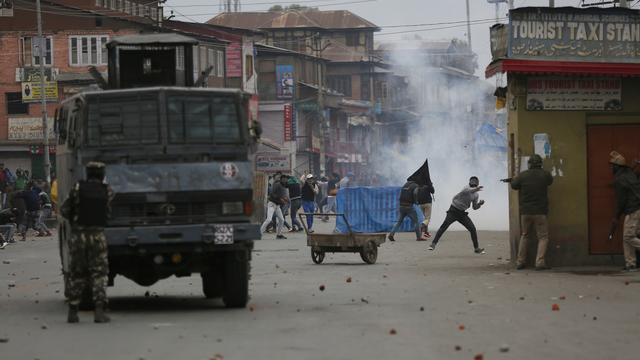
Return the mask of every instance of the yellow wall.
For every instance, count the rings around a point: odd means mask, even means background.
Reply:
[[[526,75],[509,74],[509,117],[508,132],[514,135],[515,143],[514,150],[522,156],[531,156],[534,150],[533,135],[537,133],[545,133],[549,135],[551,146],[551,157],[544,160],[544,168],[549,171],[556,169],[553,185],[549,188],[549,200],[550,204],[549,221],[550,244],[547,253],[549,265],[558,266],[611,264],[611,255],[589,255],[587,177],[587,124],[598,124],[640,123],[640,79],[623,79],[622,100],[624,110],[617,112],[555,111],[526,111]],[[520,232],[519,223],[518,194],[511,190],[510,199],[510,236],[513,259]],[[529,250],[530,255],[535,254],[534,242]],[[509,160],[511,165],[513,158],[511,149]],[[530,262],[534,256],[529,256]]]

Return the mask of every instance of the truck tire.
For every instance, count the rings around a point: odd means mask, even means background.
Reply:
[[[212,270],[210,270],[205,272],[201,273],[202,280],[202,284],[203,292],[206,298],[209,299],[220,297],[223,295],[224,286],[223,275],[219,272]]]
[[[248,250],[240,250],[242,251],[231,252],[226,255],[224,261],[224,287],[222,300],[227,308],[242,308],[246,306],[249,297],[248,293],[250,266],[250,262]]]

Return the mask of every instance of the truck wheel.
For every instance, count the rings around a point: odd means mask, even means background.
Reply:
[[[227,308],[241,308],[245,307],[248,301],[248,293],[250,265],[248,250],[243,250],[235,252],[231,252],[226,255],[224,261],[224,288],[222,300]]]
[[[223,278],[220,272],[216,272],[211,270],[201,273],[202,281],[203,292],[206,298],[210,299],[220,297],[223,295],[224,283]]]
[[[363,261],[368,264],[373,264],[376,262],[377,258],[377,245],[372,241],[370,241],[365,244],[364,245],[360,252],[360,255]]]

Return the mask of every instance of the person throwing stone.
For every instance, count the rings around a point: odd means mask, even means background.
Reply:
[[[478,254],[485,254],[484,248],[479,247],[476,228],[466,211],[471,205],[476,211],[485,203],[484,200],[479,200],[479,196],[478,192],[484,188],[479,185],[479,178],[473,175],[469,180],[469,185],[464,187],[453,199],[444,221],[437,232],[435,237],[428,250],[433,251],[438,243],[441,237],[451,224],[457,221],[463,225],[470,233],[474,248],[474,252]]]

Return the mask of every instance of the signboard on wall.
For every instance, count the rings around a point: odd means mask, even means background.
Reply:
[[[274,173],[280,171],[284,173],[287,173],[291,171],[291,162],[290,155],[286,154],[285,155],[278,153],[256,153],[255,157],[256,171],[271,173]]]
[[[293,74],[294,70],[292,65],[276,65],[276,95],[278,99],[293,99],[294,83],[294,78]]]
[[[510,11],[509,42],[509,57],[525,59],[530,58],[556,60],[618,62],[636,62],[640,54],[640,16],[638,12],[620,8],[602,9],[550,8],[521,8]]]
[[[582,78],[552,77],[529,77],[527,83],[527,101],[526,108],[531,111],[550,110],[596,110],[617,111],[622,110],[621,93],[621,78],[592,78],[588,77]]]
[[[228,77],[242,77],[242,48],[240,42],[233,42],[229,44],[226,50],[226,69]]]
[[[33,102],[40,102],[42,95],[42,82],[21,82],[22,92],[22,102],[28,103]],[[53,81],[45,81],[44,86],[46,101],[58,102],[58,86],[57,82]]]
[[[42,118],[8,118],[8,140],[42,140],[44,136],[42,122]],[[48,124],[49,139],[55,139],[53,119],[49,119]]]
[[[284,141],[292,141],[293,139],[292,131],[293,129],[292,123],[293,121],[293,112],[292,105],[290,104],[285,104],[283,113],[284,115],[284,124],[283,128],[284,134]]]

